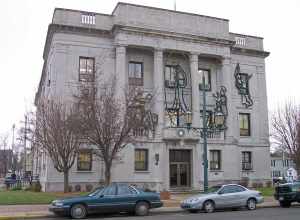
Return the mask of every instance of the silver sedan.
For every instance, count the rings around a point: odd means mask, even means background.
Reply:
[[[226,185],[220,185],[209,188],[208,192],[201,194],[188,198],[181,202],[181,208],[187,210],[191,212],[196,212],[200,210],[204,210],[205,212],[210,213],[216,209],[225,208],[234,208],[245,207],[251,210],[256,209],[256,204],[262,203],[264,200],[260,192],[254,190],[250,190],[240,185],[234,184],[228,184]]]

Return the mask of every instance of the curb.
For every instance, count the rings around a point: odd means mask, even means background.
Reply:
[[[41,215],[43,214],[38,215],[24,214],[26,215],[8,216],[0,216],[0,220],[6,220],[25,219],[35,219],[42,218],[42,219],[46,218],[50,218],[55,216],[56,215],[52,215],[46,214],[48,215]],[[185,212],[184,210],[178,207],[166,207],[168,208],[164,208],[164,210],[152,210],[150,213],[157,215],[165,214],[180,213]],[[273,208],[280,207],[276,204],[273,204],[271,205],[257,206],[257,209],[269,208]],[[297,206],[296,204],[295,206]]]

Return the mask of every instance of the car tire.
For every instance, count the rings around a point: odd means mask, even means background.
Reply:
[[[246,206],[248,210],[255,210],[256,208],[256,200],[253,198],[251,198],[247,200],[247,205]]]
[[[211,213],[214,212],[215,208],[215,205],[213,201],[209,200],[205,202],[204,202],[203,206],[203,210],[207,213]]]
[[[291,203],[286,201],[281,201],[279,202],[280,206],[280,207],[287,208],[289,208],[291,205]]]
[[[70,212],[71,217],[74,219],[82,219],[86,217],[87,213],[86,207],[82,204],[76,204],[72,206]]]
[[[138,202],[135,207],[135,214],[138,216],[145,216],[149,214],[149,204],[146,202]]]
[[[198,213],[200,211],[198,210],[188,210],[188,212],[193,213]]]

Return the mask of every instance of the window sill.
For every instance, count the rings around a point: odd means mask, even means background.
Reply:
[[[148,170],[143,171],[139,171],[135,170],[134,173],[139,174],[147,174],[151,172]]]
[[[75,171],[77,173],[94,173],[94,171],[77,171],[79,170]]]
[[[256,172],[252,169],[250,170],[240,170],[243,172]]]
[[[221,172],[225,172],[222,170],[208,170],[212,173],[216,173],[216,172],[220,173]]]

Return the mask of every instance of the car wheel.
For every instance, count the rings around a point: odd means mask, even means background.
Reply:
[[[77,205],[73,205],[71,208],[70,214],[72,218],[77,219],[81,219],[86,217],[87,213],[87,211],[84,205],[80,204],[75,204]]]
[[[280,201],[280,206],[284,208],[288,208],[292,205],[290,204],[292,203],[284,201]]]
[[[149,204],[145,202],[138,202],[136,205],[135,210],[135,214],[138,216],[144,216],[148,215],[149,211]]]
[[[187,210],[191,213],[198,213],[199,210]]]
[[[203,204],[203,208],[206,213],[210,213],[214,212],[215,208],[215,206],[213,202],[214,201],[207,200],[209,201],[207,201]]]
[[[255,210],[256,208],[256,200],[252,198],[250,199],[248,199],[247,204],[247,209],[250,210]]]

